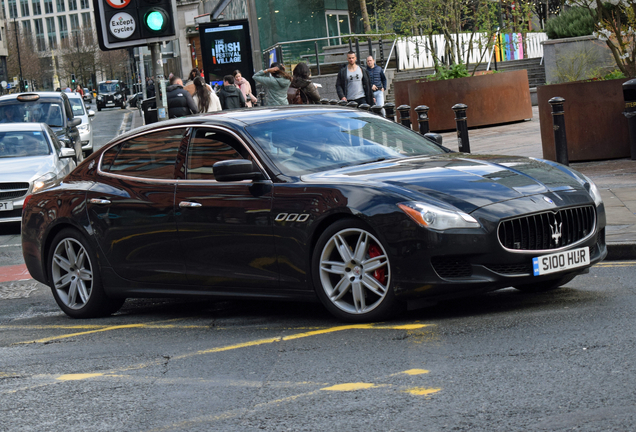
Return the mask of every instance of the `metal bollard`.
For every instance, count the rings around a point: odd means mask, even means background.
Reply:
[[[425,105],[421,105],[415,108],[418,117],[419,129],[419,133],[424,135],[430,132],[429,127],[429,123],[428,112],[430,108]]]
[[[565,99],[561,97],[554,97],[548,101],[552,107],[553,124],[555,145],[556,161],[564,165],[569,165],[566,133],[565,124],[564,111],[563,106]]]
[[[358,107],[358,103],[354,101],[351,101],[346,104],[347,107],[357,108]]]
[[[320,103],[324,105],[328,105],[329,103],[329,99],[323,98],[320,101]]]
[[[262,91],[258,93],[259,106],[264,106],[264,98],[266,93]]]
[[[375,105],[370,107],[371,112],[380,116],[382,116],[382,111],[383,107],[378,105]]]
[[[337,102],[337,105],[342,106],[347,106],[348,102],[349,101],[343,100],[341,100]]]
[[[386,113],[386,118],[392,121],[395,121],[395,104],[391,103],[388,103],[384,105],[384,109]]]
[[[336,99],[331,99],[329,102],[330,105],[338,105],[338,102],[340,102]]]
[[[358,106],[358,108],[365,111],[369,111],[370,109],[370,105],[363,103]]]
[[[623,93],[625,105],[625,110],[623,113],[627,119],[630,139],[630,151],[632,160],[636,160],[636,79],[633,79],[623,83]]]
[[[468,133],[466,111],[468,107],[464,104],[455,104],[452,108],[455,113],[456,126],[457,130],[459,152],[470,153],[470,146]]]
[[[410,129],[411,129],[410,110],[410,106],[406,105],[401,105],[396,109],[399,113],[400,117],[400,123],[404,126]]]

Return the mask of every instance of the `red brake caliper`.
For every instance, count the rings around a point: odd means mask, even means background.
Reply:
[[[386,284],[386,267],[375,269],[374,274],[374,278],[384,285]],[[376,244],[372,244],[368,250],[369,258],[373,258],[382,255],[381,249]]]

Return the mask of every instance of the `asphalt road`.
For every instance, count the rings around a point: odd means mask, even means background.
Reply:
[[[0,300],[0,431],[37,431],[82,430],[101,431],[257,431],[423,431],[629,431],[636,425],[635,298],[633,290],[636,262],[613,262],[601,264],[557,291],[530,295],[510,289],[410,312],[391,322],[353,326],[339,324],[317,304],[234,301],[130,300],[111,318],[80,321],[69,319],[58,310],[47,287],[35,283],[28,297]]]
[[[58,309],[48,288],[31,280],[0,283],[0,431],[321,431],[631,431],[636,423],[636,299],[633,288],[636,277],[636,261],[602,263],[557,291],[529,295],[509,289],[413,311],[389,322],[352,326],[338,322],[318,304],[239,301],[129,299],[117,314],[105,319],[71,320]],[[0,267],[22,264],[18,225],[0,225]],[[117,109],[98,112],[94,124],[97,149],[118,133],[127,111]]]

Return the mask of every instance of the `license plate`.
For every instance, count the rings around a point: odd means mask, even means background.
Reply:
[[[539,276],[585,266],[590,264],[589,247],[585,247],[562,252],[556,253],[533,258],[533,264],[534,276]]]
[[[116,104],[113,102],[110,102],[106,103],[106,106],[113,106]]]
[[[0,211],[9,211],[13,210],[13,202],[0,202]]]

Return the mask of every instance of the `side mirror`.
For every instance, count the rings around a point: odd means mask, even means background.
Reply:
[[[60,149],[60,156],[58,156],[62,159],[67,158],[73,158],[76,156],[75,151],[75,149],[71,148],[64,147]]]
[[[89,109],[88,112],[88,116],[90,117],[94,117],[96,115],[95,111],[94,111],[91,109]]]
[[[74,118],[68,122],[68,126],[71,127],[75,127],[81,124],[81,118]]]
[[[261,176],[261,172],[257,169],[251,161],[243,159],[232,159],[218,162],[213,165],[213,172],[216,180],[220,182],[224,182],[248,180],[252,180]]]
[[[424,136],[433,141],[438,145],[441,146],[443,145],[443,139],[442,135],[435,133],[426,133]]]

